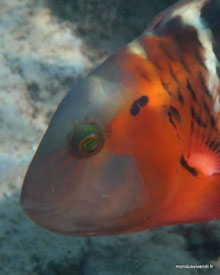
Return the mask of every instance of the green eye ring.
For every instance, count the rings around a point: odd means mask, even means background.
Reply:
[[[71,143],[73,150],[74,155],[78,157],[90,157],[98,153],[102,148],[104,144],[105,140],[104,136],[101,130],[97,124],[95,123],[81,123],[74,128],[72,133],[71,136]]]

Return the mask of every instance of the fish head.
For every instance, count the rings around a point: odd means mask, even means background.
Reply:
[[[140,90],[140,82],[132,70],[120,68],[123,57],[123,52],[117,56],[113,56],[91,74],[77,84],[68,94],[60,104],[47,130],[31,163],[25,178],[22,190],[21,199],[22,206],[27,215],[36,223],[54,232],[78,235],[100,235],[115,234],[141,230],[147,227],[146,223],[149,217],[153,216],[170,197],[171,177],[167,170],[155,164],[164,161],[158,151],[160,140],[165,140],[159,131],[162,122],[154,108],[155,102],[143,94],[144,90]],[[143,89],[149,89],[149,84],[144,83]],[[165,135],[168,142],[169,131]],[[154,123],[158,123],[158,127],[153,127]],[[164,184],[165,177],[168,183]]]
[[[193,1],[182,1],[158,17],[146,32],[110,58],[75,86],[67,95],[60,104],[52,119],[26,174],[21,195],[21,204],[25,212],[34,222],[53,232],[84,236],[118,234],[140,231],[156,226],[190,222],[207,221],[220,216],[219,209],[219,130],[216,123],[219,112],[219,97],[212,93],[219,84],[219,76],[215,73],[218,63],[213,55],[210,33],[203,24],[199,17],[204,16],[213,22],[208,10],[214,11],[216,6],[205,0]],[[213,31],[216,41],[219,37]]]

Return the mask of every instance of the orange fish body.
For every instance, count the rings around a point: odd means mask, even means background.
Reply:
[[[102,235],[135,232],[162,225],[207,221],[220,217],[220,130],[219,115],[220,106],[219,57],[220,21],[217,17],[220,7],[217,0],[192,0],[178,3],[157,17],[152,25],[142,35],[106,61],[70,91],[59,106],[31,164],[25,178],[21,196],[22,207],[29,217],[38,224],[54,232],[77,235]]]

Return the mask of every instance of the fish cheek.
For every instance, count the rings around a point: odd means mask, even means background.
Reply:
[[[135,224],[140,222],[140,212],[138,216],[134,216],[133,213],[141,211],[144,207],[148,198],[143,181],[140,176],[135,163],[131,157],[126,155],[118,156],[113,153],[101,161],[95,166],[91,163],[89,163],[81,175],[80,180],[81,183],[87,185],[87,195],[85,193],[85,191],[80,190],[79,197],[84,198],[86,197],[90,204],[89,212],[82,209],[82,212],[79,216],[79,223],[87,224],[91,223],[97,228],[98,232],[103,230],[102,234],[105,234],[105,231],[113,233],[119,232],[123,230],[127,230]],[[84,218],[81,219],[83,213]]]
[[[103,235],[131,231],[134,224],[139,223],[143,218],[143,214],[142,210],[145,206],[148,197],[142,180],[132,158],[126,155],[118,156],[113,152],[109,154],[103,154],[103,158],[99,157],[101,153],[94,157],[78,160],[71,158],[67,161],[61,157],[57,159],[53,153],[40,150],[34,158],[26,176],[21,197],[21,202],[25,211],[31,219],[40,225],[52,231],[69,234],[84,235],[89,235],[98,234]]]

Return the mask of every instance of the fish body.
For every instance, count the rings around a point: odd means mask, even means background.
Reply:
[[[158,226],[173,224],[207,221],[220,218],[220,92],[219,68],[220,52],[220,1],[216,0],[180,1],[159,15],[144,33],[108,59],[73,88],[61,102],[32,161],[25,178],[21,195],[21,203],[25,212],[34,222],[54,232],[76,235],[98,235],[119,234],[139,231]]]

